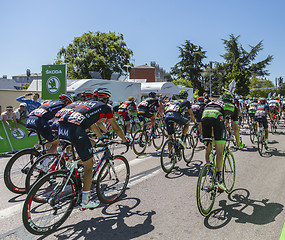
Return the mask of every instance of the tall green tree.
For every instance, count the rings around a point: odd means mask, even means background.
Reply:
[[[271,91],[272,95],[275,91],[276,92],[274,84],[272,81],[264,79],[260,79],[256,77],[254,77],[250,79],[250,96],[253,97],[264,97],[266,98]],[[259,90],[263,88],[273,88],[271,89],[263,90]]]
[[[203,92],[203,90],[201,82],[204,65],[202,62],[205,57],[206,59],[206,51],[203,51],[201,46],[196,45],[192,43],[188,40],[186,40],[185,43],[178,47],[180,52],[179,57],[180,61],[179,62],[175,64],[175,66],[171,68],[171,74],[175,76],[176,78],[180,78],[185,79],[192,82],[194,88],[199,90]]]
[[[81,37],[75,37],[73,41],[66,47],[62,47],[57,54],[57,59],[55,63],[59,64],[63,63],[67,64],[67,76],[70,80],[71,78],[80,79],[86,79],[91,78],[89,71],[93,71],[100,72],[103,79],[110,79],[113,72],[121,73],[124,71],[123,66],[129,64],[130,57],[133,52],[129,49],[128,49],[121,33],[117,35],[113,32],[105,33],[98,32],[93,33],[93,32],[84,33]]]
[[[192,88],[193,87],[192,82],[186,79],[180,78],[177,79],[172,81],[175,85],[180,85],[184,86],[188,88]]]

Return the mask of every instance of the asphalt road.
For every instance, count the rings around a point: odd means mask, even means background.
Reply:
[[[276,135],[269,134],[269,148],[265,157],[259,156],[256,145],[251,144],[249,138],[249,131],[246,127],[241,130],[243,141],[247,147],[243,151],[232,149],[235,157],[237,174],[234,191],[229,195],[225,193],[218,195],[211,215],[205,218],[199,213],[196,202],[196,186],[199,172],[204,164],[204,153],[202,144],[199,144],[191,163],[187,165],[183,160],[178,163],[176,168],[168,175],[163,172],[160,166],[159,152],[151,146],[143,156],[137,158],[131,150],[125,155],[131,164],[131,176],[127,191],[121,200],[114,204],[109,206],[101,204],[97,209],[81,212],[75,209],[65,223],[53,234],[46,236],[35,236],[28,233],[23,226],[21,218],[22,205],[26,195],[14,195],[5,187],[3,179],[3,171],[9,157],[0,157],[0,187],[1,191],[0,198],[1,203],[0,210],[0,239],[114,239],[220,239],[262,239],[266,240],[279,239],[284,222],[285,188],[285,176],[284,172],[285,166],[285,124],[282,120]]]

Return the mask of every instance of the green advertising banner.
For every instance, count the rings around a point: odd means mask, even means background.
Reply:
[[[3,121],[0,121],[0,149],[0,153],[12,152],[18,150],[33,147],[35,143],[39,142],[38,141],[38,137],[37,134],[33,133],[28,138],[28,131],[27,131],[25,126],[18,124],[18,128],[13,131],[12,131],[5,125]],[[12,120],[8,120],[9,124],[13,127],[14,127],[14,123]],[[23,123],[26,123],[26,120],[22,120]]]
[[[42,99],[58,99],[58,96],[66,92],[66,66],[65,64],[63,65],[42,65]]]

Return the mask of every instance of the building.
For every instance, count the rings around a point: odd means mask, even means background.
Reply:
[[[133,67],[130,71],[130,79],[146,79],[146,82],[155,82],[155,67],[149,66],[146,64],[144,65]]]
[[[8,79],[6,75],[2,76],[4,77],[0,77],[0,89],[3,90],[16,90],[20,89],[20,85],[15,81],[12,79]]]
[[[42,79],[42,74],[40,73],[30,73],[29,77],[27,74],[21,74],[16,76],[12,76],[12,79],[16,82],[22,87],[26,84],[28,83],[29,85],[33,80],[37,80]]]

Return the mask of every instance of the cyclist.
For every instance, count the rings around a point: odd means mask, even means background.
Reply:
[[[158,100],[156,97],[156,93],[154,92],[150,92],[149,95],[149,97],[143,100],[143,101],[138,104],[138,113],[137,115],[141,122],[144,118],[150,118],[151,120],[152,129],[151,132],[152,135],[155,136],[154,132],[155,128],[155,117],[154,113],[156,112],[160,105]]]
[[[264,127],[265,133],[265,147],[268,148],[268,130],[267,113],[269,116],[270,120],[272,120],[272,117],[268,106],[265,98],[259,98],[257,108],[256,106],[255,121],[257,121],[257,126],[259,130],[259,124],[262,123]]]
[[[59,96],[59,100],[52,100],[44,104],[43,104],[38,108],[34,110],[29,114],[29,118],[27,120],[26,125],[27,129],[29,129],[36,130],[40,135],[51,143],[50,150],[49,148],[48,153],[54,153],[56,152],[59,141],[56,134],[52,132],[50,124],[47,122],[50,120],[54,120],[55,116],[56,113],[61,109],[72,102],[73,102],[73,98],[70,96],[66,94],[62,94]]]
[[[220,189],[225,190],[225,187],[222,182],[222,167],[224,146],[226,141],[226,130],[224,121],[227,116],[231,117],[233,121],[233,125],[234,133],[238,146],[242,147],[241,142],[239,137],[238,118],[238,110],[234,103],[234,96],[230,93],[224,93],[221,99],[223,101],[213,101],[206,105],[202,117],[203,138],[212,138],[212,131],[214,136],[216,152],[217,156],[216,157],[216,171],[217,169],[216,184]],[[206,162],[209,162],[209,156],[211,151],[209,144],[206,148],[205,156]]]
[[[258,102],[257,98],[253,98],[252,102],[250,103],[248,107],[249,121],[251,123],[253,122],[256,110],[257,104],[258,106]]]
[[[204,102],[207,104],[212,101],[210,100],[208,94],[205,94],[204,97],[205,98]]]
[[[89,138],[85,130],[89,128],[99,137],[101,138],[102,134],[98,127],[97,127],[95,123],[102,118],[105,117],[108,119],[113,129],[123,141],[127,146],[129,143],[121,129],[116,122],[111,107],[107,103],[111,95],[110,91],[106,88],[102,88],[94,91],[94,96],[99,100],[91,100],[83,102],[81,104],[74,108],[72,112],[65,115],[59,120],[59,132],[58,134],[60,139],[66,139],[72,142],[81,160],[84,167],[83,186],[82,197],[82,201],[80,205],[80,210],[83,210],[96,207],[99,205],[99,201],[90,201],[90,191],[92,179],[93,159],[93,149]]]
[[[204,109],[207,104],[206,105],[205,100],[203,96],[201,96],[198,98],[198,102],[192,105],[192,110],[196,119],[196,120],[199,124],[199,131],[201,134],[201,138],[202,136],[202,125],[201,121],[202,115]]]
[[[132,107],[135,112],[137,109],[136,103],[133,101],[135,100],[133,96],[130,96],[128,99],[128,101],[126,101],[119,105],[118,111],[119,115],[123,116],[124,119],[126,123],[126,137],[129,137],[130,129],[130,108]]]
[[[275,99],[271,99],[268,103],[270,112],[271,112],[272,116],[276,115],[277,119],[279,118],[280,106],[279,99],[278,95]]]
[[[168,138],[172,138],[171,137],[174,132],[174,122],[184,126],[183,127],[180,144],[181,144],[184,149],[184,146],[183,141],[185,141],[185,137],[189,128],[189,127],[190,122],[188,118],[189,114],[194,123],[196,123],[196,120],[192,110],[190,102],[187,99],[188,95],[187,91],[183,90],[180,90],[177,100],[172,101],[169,105],[166,110],[165,117],[165,121],[168,134]]]

